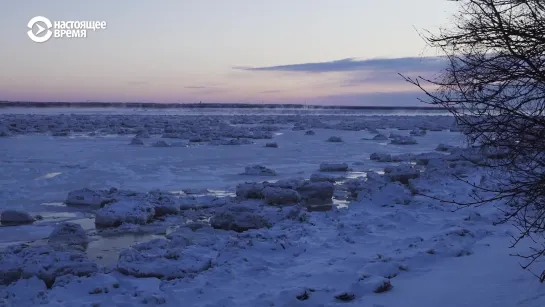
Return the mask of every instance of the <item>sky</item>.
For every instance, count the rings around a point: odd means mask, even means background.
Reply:
[[[444,66],[438,52],[427,47],[418,32],[425,30],[435,31],[448,24],[457,7],[455,2],[443,0],[165,0],[158,1],[126,0],[62,1],[58,0],[3,0],[0,6],[0,38],[3,43],[0,54],[0,100],[19,101],[103,101],[107,102],[230,103],[295,103],[345,105],[418,105],[419,90],[404,81],[398,74],[431,76],[437,74]],[[54,38],[42,43],[33,42],[27,35],[27,24],[34,16],[43,16],[53,21],[106,21],[106,29],[87,31],[86,38]]]

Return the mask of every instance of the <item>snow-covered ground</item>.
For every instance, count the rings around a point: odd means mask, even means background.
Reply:
[[[471,188],[451,176],[455,173],[477,183],[487,181],[486,173],[469,165],[461,156],[468,152],[450,116],[357,116],[342,114],[255,114],[251,116],[211,114],[185,116],[124,114],[47,114],[0,114],[0,208],[2,219],[0,237],[0,306],[122,306],[145,305],[182,306],[479,306],[545,306],[545,289],[532,274],[521,269],[510,245],[510,225],[492,225],[503,215],[494,205],[453,211],[457,207],[418,195],[422,193],[448,200],[466,200]],[[525,241],[518,249],[526,250]]]

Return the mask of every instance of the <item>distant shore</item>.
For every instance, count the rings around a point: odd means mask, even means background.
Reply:
[[[373,110],[445,110],[441,107],[411,106],[354,106],[314,105],[292,104],[269,104],[217,103],[190,103],[186,104],[180,103],[133,103],[129,102],[125,103],[117,102],[20,102],[0,101],[0,108],[11,107],[47,108],[54,107],[92,108],[102,108],[106,107],[117,108],[141,108],[154,109],[177,108],[258,108],[279,109],[283,108],[296,109],[350,109]]]

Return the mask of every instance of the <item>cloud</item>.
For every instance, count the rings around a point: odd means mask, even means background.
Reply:
[[[183,88],[190,89],[206,89],[209,87],[203,86],[186,86]]]
[[[427,71],[431,70],[436,71],[440,70],[445,67],[446,63],[444,57],[405,57],[401,58],[383,58],[359,60],[352,58],[338,60],[326,62],[321,62],[294,64],[260,67],[234,67],[234,69],[250,71],[264,71],[287,72],[318,73],[341,72],[370,71],[418,71],[422,70]]]
[[[354,58],[350,58],[332,61],[324,62],[305,63],[260,67],[234,67],[234,69],[252,72],[278,72],[301,73],[309,75],[316,75],[331,74],[337,76],[337,83],[339,87],[356,87],[365,84],[401,84],[405,82],[399,73],[410,76],[415,75],[429,77],[442,71],[447,66],[447,59],[444,57],[404,57],[400,58],[382,58],[358,60]]]

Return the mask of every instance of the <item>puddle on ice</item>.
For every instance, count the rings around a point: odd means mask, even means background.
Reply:
[[[333,201],[333,205],[334,205],[338,208],[348,208],[348,204],[351,202],[347,200],[335,199],[334,197]]]
[[[217,197],[232,197],[236,196],[236,193],[232,192],[230,192],[222,190],[209,190],[210,194]]]
[[[45,203],[41,203],[41,205],[48,206],[65,207],[67,206],[64,203],[60,202],[47,202]]]
[[[349,172],[347,176],[345,177],[348,179],[354,179],[360,177],[367,177],[367,172],[353,171],[354,172]]]
[[[150,234],[122,234],[114,236],[101,236],[93,237],[94,240],[89,243],[86,252],[90,259],[102,265],[111,265],[116,263],[121,251],[135,244],[156,239],[164,238],[164,235]]]

